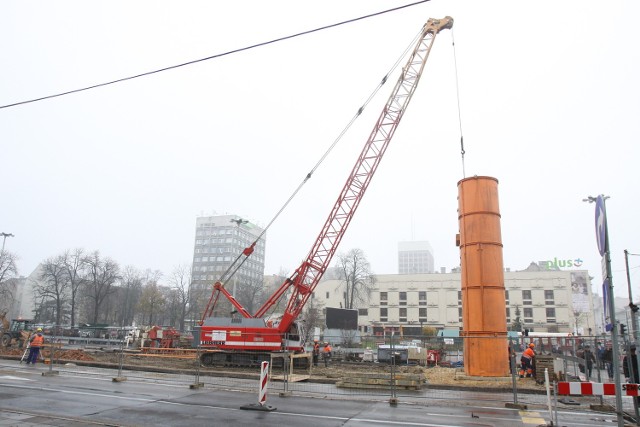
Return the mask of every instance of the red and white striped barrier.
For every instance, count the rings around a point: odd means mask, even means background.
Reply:
[[[616,395],[615,383],[574,382],[558,382],[558,395],[574,395],[593,396]],[[640,396],[638,391],[639,385],[637,384],[627,383],[621,385],[622,389],[622,395],[631,396]]]
[[[263,361],[261,364],[261,370],[259,388],[258,404],[255,403],[241,406],[240,409],[247,410],[272,411],[278,409],[266,404],[268,380],[269,362]]]
[[[260,380],[259,397],[258,402],[261,406],[265,406],[267,396],[268,378],[268,372],[269,362],[263,361],[261,364],[261,371]]]

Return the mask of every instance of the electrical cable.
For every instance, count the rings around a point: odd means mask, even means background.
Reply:
[[[63,96],[85,91],[147,76],[174,69],[214,59],[279,42],[347,24],[387,13],[396,11],[430,1],[431,0],[421,0],[416,2],[351,19],[333,24],[327,25],[313,29],[263,42],[198,59],[131,76],[117,79],[112,81],[96,84],[89,86],[60,93],[4,105],[0,105],[0,109],[8,108]]]

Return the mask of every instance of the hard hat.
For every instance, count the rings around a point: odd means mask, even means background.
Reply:
[[[530,343],[529,346],[530,347],[532,348],[536,346],[535,345],[534,343]]]
[[[42,328],[40,327],[38,327],[37,330],[37,332],[42,332]]]

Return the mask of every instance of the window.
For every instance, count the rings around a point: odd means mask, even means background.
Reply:
[[[554,291],[552,290],[546,290],[544,291],[545,303],[548,305],[553,305],[555,304],[554,299]]]
[[[505,290],[505,299],[507,306],[509,303],[509,291],[507,290]]]
[[[385,322],[387,321],[388,317],[388,309],[386,308],[380,308],[380,321]]]
[[[400,308],[399,311],[399,321],[402,322],[406,322],[407,320],[407,308]]]
[[[510,322],[510,308],[508,307],[507,306],[506,311],[507,322]]]
[[[399,305],[407,305],[407,293],[405,292],[399,292]]]
[[[459,322],[462,322],[463,320],[463,314],[461,306],[460,308],[459,306],[458,311]]]
[[[534,309],[525,307],[523,310],[524,316],[524,322],[527,323],[533,323],[533,310]]]
[[[326,299],[329,299],[330,297],[330,293],[328,292],[326,292]]]
[[[546,312],[547,322],[550,323],[555,323],[556,321],[555,316],[556,318],[555,308],[552,308],[548,307],[547,309],[546,307]]]
[[[368,309],[364,308],[360,308],[362,309],[358,309],[358,315],[361,316],[368,316]]]
[[[427,314],[427,308],[419,308],[419,316],[420,320],[426,320]]]
[[[387,305],[387,292],[380,292],[380,305]]]
[[[522,293],[523,305],[532,305],[531,296],[531,290],[523,290]]]
[[[419,299],[419,305],[427,305],[427,295],[425,291],[421,291],[418,293]]]

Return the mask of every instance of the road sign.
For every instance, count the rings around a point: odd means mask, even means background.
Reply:
[[[605,201],[603,196],[599,195],[596,200],[595,223],[598,248],[600,255],[604,256],[607,250],[606,237],[607,228],[606,223],[606,218]]]

